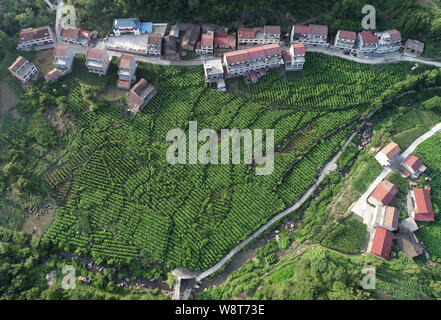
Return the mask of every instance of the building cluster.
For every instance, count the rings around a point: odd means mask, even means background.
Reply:
[[[389,205],[400,190],[388,180],[383,180],[375,189],[366,201],[375,208],[374,213],[374,230],[367,251],[387,259],[390,257],[393,240],[395,239],[403,251],[412,258],[423,253],[424,251],[414,233],[419,228],[416,222],[425,223],[434,222],[434,211],[430,194],[431,189],[428,184],[423,188],[417,188],[415,182],[410,183],[412,188],[407,196],[408,217],[399,224],[400,211],[396,208]],[[378,152],[375,158],[383,167],[388,167],[392,168],[404,178],[417,179],[427,169],[417,157],[411,154],[404,158],[400,153],[401,151],[397,143],[391,142]],[[393,233],[398,230],[397,234]]]
[[[55,36],[50,26],[43,26],[36,28],[30,28],[24,29],[20,31],[19,36],[17,47],[16,46],[17,50],[24,50],[26,51],[35,50],[35,51],[48,49],[53,48],[56,42]]]

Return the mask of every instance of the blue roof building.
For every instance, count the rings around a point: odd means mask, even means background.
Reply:
[[[140,25],[140,32],[143,33],[152,33],[153,27],[153,26],[152,22],[141,22]]]
[[[140,22],[138,18],[125,18],[123,19],[114,19],[113,24],[113,30],[116,36],[118,36],[122,34],[123,33],[133,33],[139,35],[140,31]]]

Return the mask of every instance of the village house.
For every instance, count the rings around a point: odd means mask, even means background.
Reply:
[[[50,83],[52,83],[54,82],[65,74],[68,71],[63,71],[56,68],[54,68],[45,75],[44,76],[45,80]]]
[[[262,45],[267,44],[280,44],[280,26],[265,26],[263,27],[256,27],[252,28],[240,27],[238,30],[238,45],[245,44],[258,44]]]
[[[342,30],[338,30],[334,43],[334,47],[345,51],[350,52],[354,47],[357,35],[355,32],[353,32]]]
[[[383,180],[372,193],[369,197],[367,201],[371,204],[376,207],[379,206],[385,206],[389,204],[393,199],[398,192],[398,190],[396,186],[392,183],[386,180]]]
[[[105,50],[98,49],[94,48],[89,48],[87,51],[86,58],[86,62],[85,64],[89,71],[89,72],[99,74],[100,76],[106,74],[110,63],[110,58]]]
[[[214,48],[214,32],[210,31],[208,33],[202,34],[200,42],[196,43],[195,51],[197,54],[204,55],[213,54]]]
[[[293,25],[291,33],[291,43],[302,43],[306,45],[316,46],[329,47],[328,36],[328,28],[326,25],[322,25],[310,24],[309,26],[297,25]]]
[[[434,222],[434,212],[430,194],[431,187],[427,185],[424,189],[420,188],[415,188],[410,192],[411,199],[410,208],[411,212],[411,216],[415,221]]]
[[[222,63],[220,58],[214,58],[210,59],[204,60],[204,69],[205,81],[208,82],[215,82],[224,77],[224,72]]]
[[[38,77],[38,70],[34,64],[28,61],[28,60],[21,56],[19,56],[12,64],[8,69],[12,76],[19,80],[22,84],[27,84],[31,79],[34,80]]]
[[[231,77],[244,75],[253,70],[256,71],[262,69],[278,67],[284,63],[282,58],[281,47],[277,44],[272,44],[263,46],[224,53],[223,58],[226,70],[226,77]]]
[[[214,36],[214,48],[218,49],[229,50],[235,50],[236,48],[236,34],[225,34],[215,33]]]
[[[157,90],[142,77],[130,90],[127,100],[127,103],[129,107],[129,111],[137,113],[141,111],[145,106],[155,95]]]
[[[402,251],[408,256],[411,258],[414,258],[424,253],[424,249],[423,248],[419,243],[419,242],[414,234],[409,232],[403,231],[398,232],[395,237],[397,243]]]
[[[398,51],[401,47],[401,40],[402,40],[400,32],[398,30],[394,29],[395,30],[391,30],[382,32],[376,32],[375,35],[378,39],[378,46],[376,52],[375,50],[375,54],[385,54]]]
[[[122,54],[119,60],[118,67],[119,68],[118,73],[119,78],[117,81],[117,87],[123,89],[130,89],[131,85],[135,82],[136,78],[135,71],[136,73],[137,63],[134,56],[126,54]]]
[[[394,238],[394,234],[390,231],[384,228],[380,227],[376,227],[374,233],[373,241],[371,246],[370,253],[377,255],[387,260],[391,257],[390,256],[392,245]]]
[[[77,45],[83,46],[87,46],[90,44],[92,37],[92,32],[78,28],[62,28],[60,34],[60,38],[62,42],[66,42]]]
[[[186,25],[187,28],[186,28],[184,36],[181,42],[181,48],[184,50],[194,50],[196,43],[200,37],[201,33],[201,29],[199,25],[192,24],[190,25]]]
[[[115,36],[119,36],[123,34],[132,34],[139,35],[140,33],[140,20],[136,18],[127,18],[123,19],[114,19],[113,22],[113,31]]]
[[[397,208],[389,206],[380,206],[382,207],[377,207],[379,212],[377,217],[378,221],[377,225],[390,231],[394,231],[397,230],[400,215],[400,211]]]
[[[164,37],[164,54],[166,59],[171,60],[178,60],[179,58],[179,54],[177,48],[177,38],[169,35]]]
[[[399,146],[395,143],[391,142],[382,149],[375,155],[375,159],[383,166],[389,166],[393,161],[399,157],[400,151],[401,151]]]
[[[71,71],[74,59],[74,55],[72,49],[69,47],[65,45],[57,45],[54,49],[54,64],[58,70],[63,71]]]
[[[406,40],[404,48],[404,53],[408,55],[415,56],[415,57],[419,56],[423,53],[424,49],[424,43],[420,42],[416,40],[409,39],[407,40]]]
[[[289,71],[298,71],[303,69],[303,66],[305,62],[305,59],[306,49],[304,44],[291,44],[289,52],[284,52],[283,57],[285,65],[286,70]]]
[[[153,34],[149,34],[148,38],[147,47],[147,51],[149,55],[151,55],[160,56],[161,54],[162,43],[162,39],[161,35],[151,33]]]
[[[370,54],[374,54],[377,51],[378,47],[378,37],[374,34],[371,32],[360,32],[362,33],[358,33],[356,41],[358,45],[355,49],[356,53],[361,56]]]
[[[402,166],[402,168],[398,169],[403,177],[406,178],[411,177],[409,178],[415,179],[419,177],[421,173],[425,171],[427,169],[422,163],[419,159],[419,158],[411,154],[403,161]]]
[[[46,49],[53,48],[55,44],[55,37],[53,32],[49,26],[44,26],[37,28],[30,28],[24,29],[20,31],[19,38],[17,46],[17,50],[24,50],[28,51],[32,49],[37,50],[42,50]]]

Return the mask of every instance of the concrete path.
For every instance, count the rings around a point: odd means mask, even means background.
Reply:
[[[57,36],[57,38],[60,34],[61,30],[61,26],[62,10],[64,6],[64,2],[62,1],[60,1],[57,6],[56,11],[56,19],[55,28],[55,32]]]

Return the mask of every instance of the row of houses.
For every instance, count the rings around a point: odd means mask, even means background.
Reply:
[[[400,192],[394,184],[387,180],[383,180],[375,189],[367,199],[368,203],[375,207],[374,215],[375,217],[372,240],[368,246],[367,251],[387,259],[390,257],[393,240],[395,239],[403,251],[409,256],[413,258],[423,253],[424,251],[414,233],[419,228],[416,222],[425,223],[434,222],[434,211],[430,194],[431,188],[428,184],[423,188],[417,188],[415,183],[410,183],[413,187],[410,191],[407,197],[407,206],[409,217],[399,223],[400,211],[396,208],[389,206],[393,199]],[[427,169],[418,158],[411,154],[404,158],[400,154],[400,148],[396,143],[391,142],[378,152],[375,158],[383,167],[392,167],[405,178],[417,179]],[[398,229],[398,233],[394,234]]]

